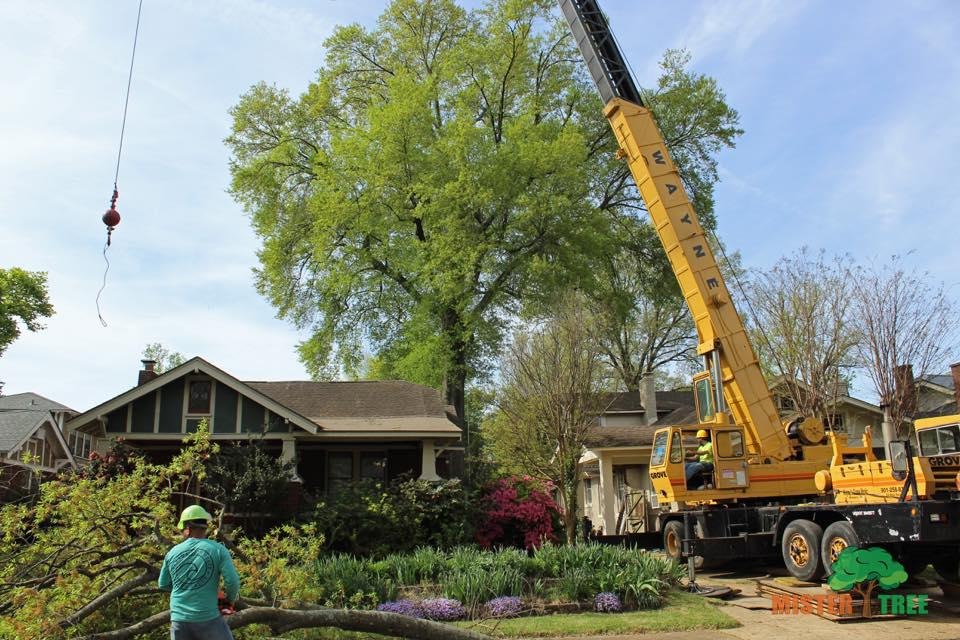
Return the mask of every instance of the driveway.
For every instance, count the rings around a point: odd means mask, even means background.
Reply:
[[[766,600],[756,597],[756,580],[787,575],[784,569],[776,567],[754,566],[735,571],[721,570],[701,573],[698,577],[698,584],[713,586],[722,585],[741,589],[742,595],[724,603],[724,611],[743,625],[734,629],[608,636],[578,636],[576,640],[772,640],[795,638],[807,640],[960,640],[960,601],[945,599],[937,586],[931,582],[916,587],[917,592],[930,594],[932,599],[944,604],[932,603],[929,614],[916,617],[837,623],[812,615],[773,615],[769,609]]]

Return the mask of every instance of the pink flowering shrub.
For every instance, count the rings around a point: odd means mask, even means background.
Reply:
[[[477,542],[484,548],[508,546],[536,549],[547,541],[558,541],[555,531],[559,530],[559,509],[551,496],[549,484],[540,483],[529,476],[503,478],[487,485],[483,490],[480,521],[476,533]]]

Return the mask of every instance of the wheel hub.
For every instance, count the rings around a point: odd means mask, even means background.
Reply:
[[[810,549],[805,539],[800,535],[795,535],[790,539],[789,546],[789,554],[791,559],[796,566],[801,567],[805,566],[810,560]]]
[[[842,551],[848,546],[846,541],[841,538],[834,538],[829,541],[829,559],[831,564],[837,561]]]

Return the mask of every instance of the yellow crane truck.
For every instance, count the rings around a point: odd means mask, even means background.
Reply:
[[[700,556],[709,561],[781,556],[791,574],[804,581],[819,578],[844,546],[883,546],[913,572],[932,562],[945,578],[956,580],[960,556],[960,486],[934,495],[937,485],[926,457],[913,457],[909,443],[899,443],[892,463],[874,458],[868,432],[861,446],[849,446],[844,436],[826,433],[818,418],[782,421],[718,265],[652,113],[647,109],[597,0],[559,0],[560,7],[605,105],[604,112],[618,141],[620,157],[625,158],[694,319],[703,370],[692,378],[698,421],[695,431],[706,431],[712,446],[712,467],[698,486],[688,485],[685,467],[694,433],[687,427],[667,426],[655,432],[650,463],[651,482],[661,504],[677,504],[678,510],[658,515],[665,550],[676,558]]]

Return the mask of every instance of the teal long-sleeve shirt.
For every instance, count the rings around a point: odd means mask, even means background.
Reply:
[[[220,543],[203,538],[188,538],[172,548],[165,556],[157,585],[161,590],[171,591],[170,606],[172,621],[189,622],[205,622],[219,617],[218,598],[221,577],[223,578],[225,595],[230,602],[235,602],[239,594],[239,577],[227,549]]]

